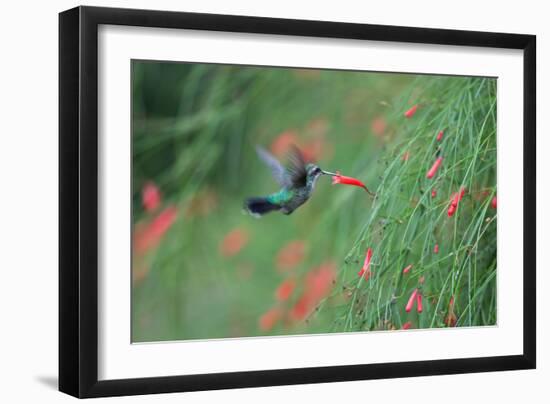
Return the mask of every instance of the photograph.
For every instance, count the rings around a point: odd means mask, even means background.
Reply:
[[[497,78],[481,77],[214,64],[148,60],[131,60],[131,113],[132,255],[131,278],[132,343],[359,332],[413,332],[418,329],[497,326]]]

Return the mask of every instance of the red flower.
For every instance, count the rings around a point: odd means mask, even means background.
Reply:
[[[419,105],[414,105],[404,113],[404,116],[407,118],[411,118],[416,113],[418,106]]]
[[[290,313],[290,317],[295,320],[303,320],[315,306],[324,298],[328,295],[334,282],[336,267],[333,262],[328,262],[309,272],[306,277],[304,291],[301,297],[292,308]]]
[[[439,251],[439,247],[438,244],[435,244],[434,248],[434,252],[436,255]]]
[[[441,131],[438,134],[436,139],[438,140],[436,141],[441,141],[443,137],[444,133],[445,132]]]
[[[277,268],[284,271],[289,270],[301,263],[305,256],[305,242],[301,240],[294,240],[286,244],[278,253],[276,258],[276,262]]]
[[[385,119],[381,116],[374,118],[371,124],[371,129],[374,134],[379,137],[383,135],[386,129],[387,125]]]
[[[404,274],[408,273],[412,268],[413,265],[411,264],[409,265],[403,269],[402,273],[403,271],[403,275]]]
[[[407,322],[402,325],[402,330],[407,330],[411,328],[412,324],[412,322],[410,321]]]
[[[280,284],[276,291],[275,295],[277,300],[282,301],[284,301],[288,299],[291,295],[294,290],[295,286],[295,281],[292,279],[287,279]]]
[[[371,275],[370,265],[372,256],[372,249],[368,247],[366,254],[366,255],[362,269],[359,271],[358,276],[361,277],[365,276],[365,280],[368,280]]]
[[[421,293],[417,293],[416,297],[417,307],[417,312],[420,313],[421,313],[423,309],[422,302],[422,297]]]
[[[435,175],[440,166],[442,162],[442,158],[443,157],[439,156],[434,163],[430,169],[427,174],[427,178],[430,179]]]
[[[151,182],[147,182],[144,186],[142,190],[142,203],[145,210],[149,212],[155,210],[159,205],[161,201],[160,191],[156,185]]]
[[[410,312],[416,300],[416,297],[418,293],[418,289],[415,289],[410,296],[405,308],[406,313],[407,312]]]
[[[401,159],[403,160],[401,161],[406,161],[404,162],[408,161],[408,160],[410,156],[410,152],[408,151],[406,151],[403,155]]]
[[[157,246],[160,242],[163,236],[173,224],[176,220],[178,211],[175,206],[170,206],[161,211],[149,224],[140,224],[136,225],[133,236],[134,246],[137,253],[144,253]]]
[[[338,184],[343,184],[352,185],[364,188],[368,193],[372,195],[372,194],[368,189],[362,182],[357,179],[351,177],[340,175],[339,171],[337,171],[335,175],[332,178],[332,183],[333,185]]]
[[[453,194],[451,201],[451,203],[448,210],[448,216],[451,217],[455,213],[458,206],[459,201],[462,199],[466,191],[464,187],[461,187],[460,191],[457,193]]]
[[[318,268],[308,273],[306,279],[306,288],[305,290],[312,300],[320,300],[326,296],[329,293],[335,279],[336,267],[333,262],[326,262],[318,267]]]
[[[272,308],[266,312],[260,317],[259,322],[259,328],[263,331],[269,331],[277,324],[281,317],[281,310],[278,308]]]
[[[223,256],[228,257],[236,255],[249,241],[249,236],[247,231],[241,228],[236,228],[228,233],[224,238],[220,244],[219,249],[220,252]]]
[[[276,137],[272,143],[270,148],[274,155],[281,157],[285,155],[289,151],[291,147],[298,144],[298,137],[297,132],[291,129],[283,132]]]
[[[497,196],[493,197],[492,202],[491,200],[491,205],[493,209],[497,209]]]
[[[433,189],[431,193],[431,197],[434,198],[436,197],[437,193],[436,189]]]
[[[306,317],[310,310],[310,299],[308,295],[304,294],[296,303],[292,308],[290,314],[291,318],[295,320],[301,320]]]

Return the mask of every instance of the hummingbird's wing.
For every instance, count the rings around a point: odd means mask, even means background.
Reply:
[[[287,176],[290,180],[291,185],[294,187],[302,187],[306,186],[307,182],[307,173],[305,160],[303,155],[299,149],[296,146],[292,146],[288,155],[289,165],[287,169]]]
[[[280,186],[286,187],[292,185],[291,180],[285,168],[281,164],[273,155],[263,148],[259,146],[256,146],[256,150],[258,155],[263,162],[271,169],[273,176]]]

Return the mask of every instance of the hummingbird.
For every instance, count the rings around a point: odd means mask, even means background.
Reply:
[[[288,155],[289,164],[286,168],[270,153],[260,146],[256,146],[256,151],[261,160],[270,168],[273,176],[282,189],[264,197],[252,197],[245,200],[244,205],[244,209],[253,216],[258,217],[272,211],[279,211],[286,215],[290,215],[295,210],[306,202],[310,197],[318,179],[322,175],[329,175],[334,176],[338,174],[322,170],[319,166],[311,163],[306,163],[303,155],[297,147],[292,147]]]

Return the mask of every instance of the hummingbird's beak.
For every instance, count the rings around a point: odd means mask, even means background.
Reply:
[[[321,170],[323,174],[333,176],[337,176],[338,174],[330,172],[323,170]]]

